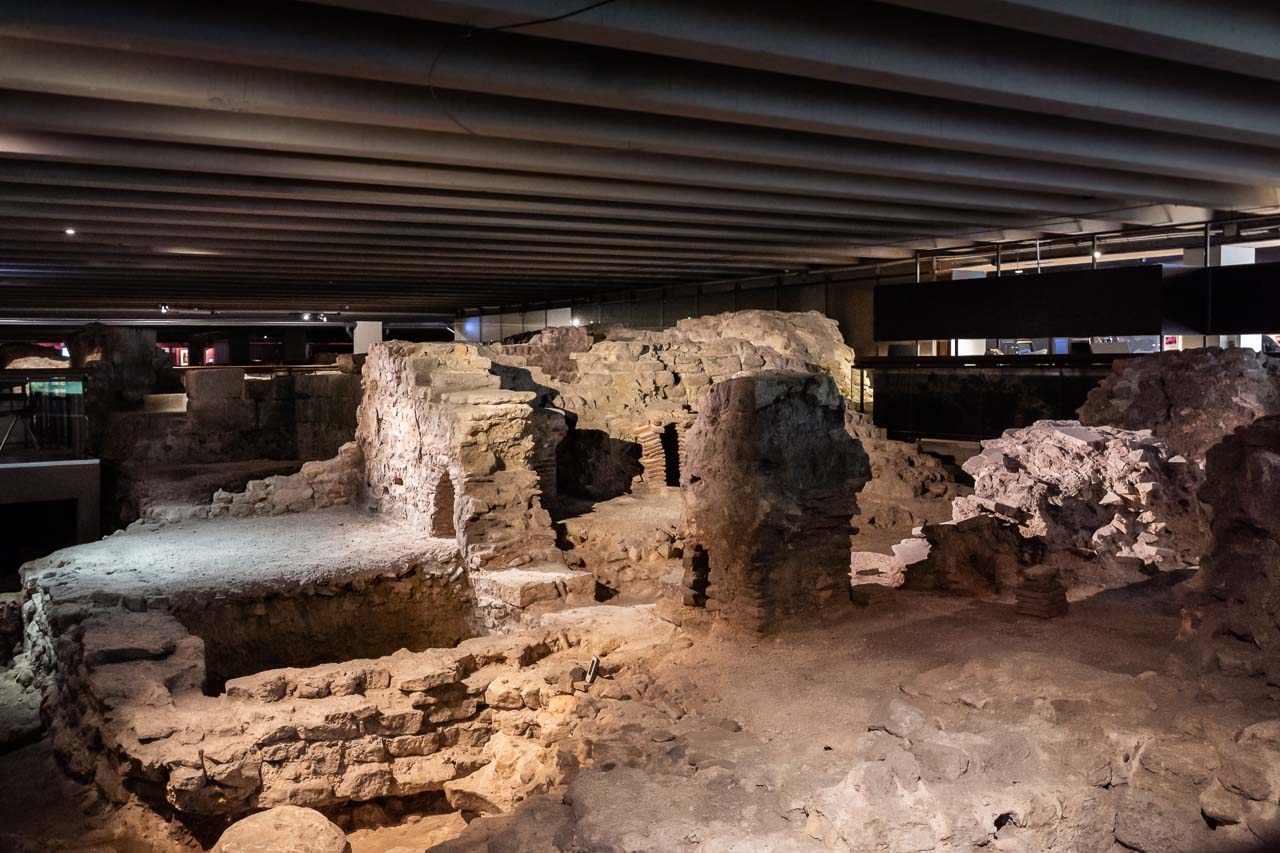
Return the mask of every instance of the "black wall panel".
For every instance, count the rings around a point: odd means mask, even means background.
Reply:
[[[875,339],[881,341],[962,338],[1085,336],[1159,334],[1162,327],[1162,269],[1158,264],[1121,268],[1018,275],[935,283],[879,286],[875,288]]]

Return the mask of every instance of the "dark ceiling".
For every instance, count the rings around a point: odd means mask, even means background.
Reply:
[[[156,305],[426,313],[802,270],[835,269],[942,248],[1200,221],[1219,211],[1274,211],[1280,171],[1280,6],[1235,2],[1044,0],[921,0],[758,4],[685,0],[347,0],[197,4],[127,0],[0,0],[0,317],[36,310],[154,310]]]

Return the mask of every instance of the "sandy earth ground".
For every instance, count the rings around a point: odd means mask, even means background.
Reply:
[[[457,814],[415,816],[395,826],[354,831],[349,838],[356,853],[488,851],[868,851],[1188,851],[1252,850],[1280,837],[1276,790],[1257,792],[1279,771],[1280,696],[1257,680],[1205,679],[1189,675],[1177,656],[1179,574],[1077,603],[1065,618],[1046,621],[1015,615],[1012,606],[878,588],[862,591],[850,612],[766,638],[683,632],[646,668],[607,680],[577,734],[591,742],[593,761],[564,791],[533,798],[506,816],[465,821]],[[0,757],[0,849],[162,851],[169,842],[129,836],[129,817],[99,813],[93,795],[59,776],[43,742]]]

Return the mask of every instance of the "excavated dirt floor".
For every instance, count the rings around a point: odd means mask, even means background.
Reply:
[[[1046,622],[1016,615],[1010,606],[924,593],[871,589],[845,615],[766,638],[681,634],[644,670],[604,681],[580,734],[593,741],[593,761],[562,794],[536,796],[508,815],[465,822],[457,815],[414,815],[382,828],[357,829],[350,838],[357,853],[393,850],[646,851],[970,850],[1175,851],[1244,850],[1280,829],[1278,810],[1225,791],[1227,806],[1213,807],[1221,778],[1247,791],[1249,768],[1275,751],[1240,750],[1236,740],[1247,726],[1280,717],[1280,694],[1253,680],[1185,676],[1176,656],[1178,574],[1075,604],[1067,617]],[[105,815],[83,816],[80,806],[95,799],[60,779],[42,743],[0,757],[0,824],[14,850],[146,849],[136,836],[109,841],[133,822]],[[47,790],[51,805],[38,809],[30,791]],[[1225,822],[1234,807],[1245,808],[1235,825]],[[19,837],[43,840],[23,848]]]

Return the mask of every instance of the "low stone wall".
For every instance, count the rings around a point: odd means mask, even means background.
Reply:
[[[593,655],[608,659],[613,669],[631,660],[621,646],[660,643],[669,631],[646,610],[600,607],[509,636],[468,639],[455,646],[299,668],[267,670],[227,681],[224,696],[205,696],[207,645],[171,613],[153,608],[134,613],[114,605],[56,605],[47,596],[35,595],[32,625],[45,671],[52,674],[49,702],[55,746],[72,772],[95,781],[111,799],[121,803],[134,793],[163,814],[171,813],[199,833],[255,810],[283,804],[336,809],[442,791],[455,808],[484,813],[503,811],[530,794],[566,780],[590,755],[589,745],[572,737],[578,722],[595,714],[593,694],[603,683],[587,684],[584,672]]]
[[[355,500],[359,492],[363,475],[363,456],[355,441],[343,445],[331,460],[306,462],[298,473],[287,475],[276,475],[260,480],[249,481],[243,491],[235,493],[219,490],[213,496],[207,517],[214,518],[222,516],[243,517],[254,515],[277,515],[293,512],[302,512],[349,504]]]

